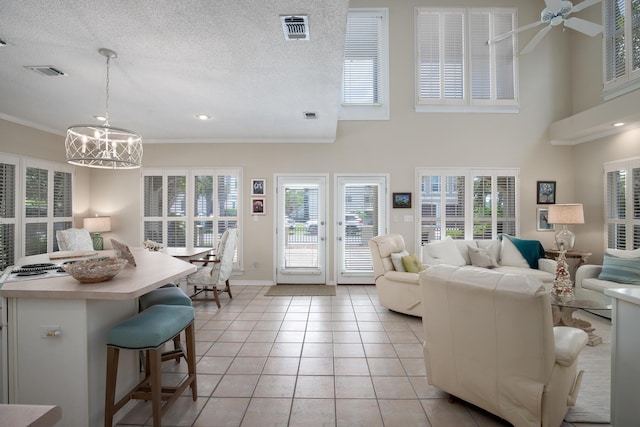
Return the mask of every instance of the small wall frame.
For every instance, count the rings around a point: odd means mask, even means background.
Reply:
[[[539,207],[536,210],[536,231],[555,231],[555,224],[548,224],[548,208],[544,207],[545,208]]]
[[[412,194],[409,192],[407,193],[403,192],[393,193],[392,204],[393,208],[412,208],[412,202],[411,198]]]
[[[265,198],[251,198],[251,214],[254,215],[266,215],[266,202]]]
[[[556,196],[556,181],[537,181],[536,191],[537,197],[537,204],[555,204]]]
[[[252,179],[251,182],[251,195],[254,196],[264,196],[266,193],[266,180],[264,179]]]

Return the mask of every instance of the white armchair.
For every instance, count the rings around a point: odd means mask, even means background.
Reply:
[[[506,420],[516,426],[560,426],[570,406],[575,404],[583,371],[577,372],[578,356],[587,343],[588,337],[584,331],[568,327],[553,327],[550,295],[544,288],[541,281],[521,275],[506,274],[487,270],[472,270],[440,264],[420,273],[424,338],[424,353],[428,382],[444,391],[484,409]]]
[[[221,305],[219,299],[219,293],[228,293],[231,299],[232,295],[229,281],[233,268],[233,260],[237,244],[238,233],[238,229],[227,229],[223,234],[216,254],[212,258],[197,260],[192,260],[192,262],[204,262],[203,266],[199,267],[197,271],[187,277],[187,286],[193,286],[192,299],[203,293],[206,299],[209,291],[213,294],[213,298],[220,309]],[[217,286],[225,286],[221,289]]]

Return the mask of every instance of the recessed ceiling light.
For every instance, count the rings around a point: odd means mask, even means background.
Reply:
[[[198,118],[200,120],[210,120],[212,117],[210,115],[204,114],[196,114],[196,118]]]
[[[105,116],[95,115],[94,118],[99,121],[106,121],[106,117]]]
[[[613,126],[615,127],[619,127],[624,125],[626,123],[620,122],[616,122],[618,123],[614,123]]]

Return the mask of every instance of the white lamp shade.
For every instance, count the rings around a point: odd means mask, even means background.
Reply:
[[[88,217],[83,219],[83,227],[91,233],[95,233],[111,231],[111,221],[110,217]]]
[[[554,205],[549,205],[548,210],[548,223],[553,224],[584,224],[584,219],[583,204],[556,204]]]

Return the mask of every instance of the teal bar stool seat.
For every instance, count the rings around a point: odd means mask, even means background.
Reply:
[[[195,314],[193,307],[181,305],[154,305],[113,327],[109,332],[107,338],[107,361],[105,407],[105,427],[113,426],[113,419],[118,410],[132,399],[152,401],[153,426],[157,427],[161,426],[161,416],[174,401],[183,393],[186,388],[190,387],[193,400],[197,400],[197,391],[194,324]],[[186,340],[186,352],[180,356],[187,360],[187,376],[180,384],[174,387],[161,386],[162,346],[185,330]],[[120,350],[139,350],[145,352],[145,377],[116,403],[115,397],[119,354]]]
[[[143,311],[155,305],[167,305],[192,306],[192,300],[187,294],[174,284],[168,284],[153,290],[144,295],[139,298],[139,310]],[[184,354],[181,347],[180,334],[175,336],[173,341],[174,349],[170,351],[164,351],[162,361],[173,359],[178,363],[182,354]]]

